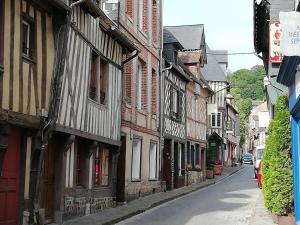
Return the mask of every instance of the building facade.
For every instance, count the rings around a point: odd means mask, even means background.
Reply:
[[[186,97],[187,141],[186,157],[187,175],[187,184],[202,182],[205,178],[207,143],[207,107],[208,97],[212,95],[212,90],[203,76],[201,72],[201,69],[206,62],[207,58],[206,51],[205,38],[204,25],[200,24],[195,25],[175,26],[166,27],[179,41],[182,44],[183,48],[178,54],[180,60],[184,65],[184,67],[192,80],[187,85]]]
[[[161,176],[161,132],[159,128],[161,125],[159,110],[160,110],[159,99],[160,48],[162,50],[161,39],[161,1],[155,0],[147,0],[139,1],[128,0],[120,2],[120,8],[118,24],[121,31],[128,38],[139,48],[139,54],[132,61],[126,64],[124,69],[122,113],[122,145],[118,170],[118,201],[122,202],[131,200],[157,192],[161,191],[161,184],[160,180]]]
[[[27,224],[39,216],[32,212],[40,207],[35,207],[40,199],[36,191],[38,183],[40,155],[43,150],[42,138],[48,111],[50,107],[51,93],[51,86],[55,65],[57,39],[61,38],[62,33],[58,29],[63,29],[61,21],[56,19],[64,16],[69,8],[64,1],[48,1],[2,0],[0,4],[0,81],[0,138],[1,142],[0,165],[0,197],[0,223],[13,225]]]
[[[167,29],[164,29],[163,37],[164,45],[164,50],[163,52],[164,60],[162,72],[163,78],[163,87],[161,95],[160,95],[163,100],[163,129],[164,143],[162,167],[162,178],[166,183],[166,189],[169,190],[181,187],[186,184],[186,151],[187,143],[186,139],[187,135],[186,130],[187,129],[186,122],[186,103],[187,83],[191,80],[185,70],[180,66],[181,62],[179,61],[177,52],[183,49],[182,45],[179,42]]]
[[[208,132],[208,145],[207,160],[210,161],[221,160],[224,164],[227,140],[226,131],[227,105],[226,97],[228,93],[230,87],[228,79],[224,71],[213,54],[213,51],[207,46],[208,57],[207,58],[207,63],[203,68],[202,72],[209,85],[215,94],[208,98],[208,119],[209,123]]]

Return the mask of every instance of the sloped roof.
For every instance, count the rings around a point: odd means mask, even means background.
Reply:
[[[202,70],[202,73],[204,77],[207,81],[214,81],[229,82],[229,81],[225,73],[220,66],[217,61],[208,45],[206,46],[207,52],[207,64],[205,64]]]
[[[259,112],[268,112],[268,109],[267,102],[264,102],[262,103],[251,110],[251,115],[258,115]]]
[[[214,55],[214,56],[217,61],[217,62],[222,63],[224,63],[228,64],[228,50],[211,50]]]
[[[172,33],[166,29],[163,29],[163,43],[166,44],[174,44],[178,45],[180,49],[183,49],[183,47],[180,42],[176,39]]]
[[[202,39],[204,32],[204,25],[202,24],[194,24],[196,25],[192,25],[172,26],[166,26],[165,29],[169,30],[179,41],[182,45],[183,45],[184,49],[188,50],[201,49],[201,45]]]

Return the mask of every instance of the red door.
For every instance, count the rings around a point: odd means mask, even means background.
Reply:
[[[0,177],[0,225],[17,225],[18,223],[19,194],[19,186],[20,156],[20,133],[18,129],[13,129],[10,134],[8,142],[8,148],[4,160],[2,173]]]

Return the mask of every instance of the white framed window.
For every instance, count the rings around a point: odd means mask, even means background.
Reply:
[[[216,113],[212,113],[211,116],[211,127],[214,128],[221,128],[222,126],[222,113],[220,112]]]
[[[172,112],[175,114],[179,113],[178,112],[178,91],[175,89],[173,89],[172,98],[173,103],[172,106]]]
[[[137,73],[137,80],[136,78],[137,86],[137,91],[136,93],[137,97],[136,95],[137,102],[136,107],[137,105],[137,109],[141,109],[142,107],[142,84],[143,74],[143,70],[142,63],[140,62],[138,62]]]
[[[157,144],[156,142],[152,142],[150,143],[149,156],[149,179],[152,180],[156,180],[157,178],[156,168],[157,166]]]
[[[140,180],[141,176],[141,172],[140,174],[141,168],[141,151],[142,139],[136,138],[133,139],[132,156],[132,169],[131,176],[133,181],[136,180]]]
[[[31,26],[27,21],[23,20],[22,23],[22,30],[23,34],[22,43],[22,51],[23,55],[28,56],[26,57],[30,57],[30,49],[31,45],[30,47],[31,37]]]
[[[182,176],[182,164],[181,166],[182,162],[181,164],[182,160],[182,150],[180,142],[178,145],[178,175],[181,176]]]
[[[143,25],[144,9],[144,0],[138,0],[138,26],[142,31],[143,29]]]

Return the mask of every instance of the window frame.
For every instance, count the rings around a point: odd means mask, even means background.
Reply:
[[[98,146],[95,151],[93,157],[93,175],[93,179],[92,183],[94,187],[109,187],[110,183],[110,166],[111,160],[110,162],[111,154],[109,150],[109,149],[102,146]],[[107,167],[108,169],[107,180],[107,184],[102,184],[103,179],[102,172],[102,163],[103,163],[105,159],[103,158],[105,149],[108,153],[108,163]],[[99,162],[99,173],[98,171],[99,177],[99,184],[96,183],[96,160],[100,161]],[[96,157],[97,151],[99,155],[99,157],[97,160]]]
[[[23,57],[30,60],[34,60],[35,58],[36,53],[35,44],[35,22],[25,16],[22,17],[21,26],[22,24],[21,31],[21,53]],[[27,41],[26,46],[27,52],[24,52],[24,36],[25,38],[24,29],[24,25],[27,25],[27,30],[26,39]]]
[[[211,128],[222,128],[222,124],[223,120],[222,116],[222,112],[219,112],[215,113],[211,113],[210,118],[211,122],[210,120]],[[218,116],[220,120],[220,125],[218,125]],[[214,119],[213,117],[214,115]]]
[[[170,89],[170,117],[179,122],[182,120],[182,110],[184,110],[180,107],[182,107],[183,95],[182,91],[180,90],[176,87],[172,85]],[[177,98],[175,98],[176,100],[176,106],[177,112],[174,111],[174,105],[175,107],[174,100],[174,93],[176,93]]]
[[[137,21],[138,25],[138,28],[142,31],[144,31],[143,25],[144,21],[144,0],[139,0],[138,2],[137,0],[138,8],[137,6],[138,12],[137,11],[138,15],[138,19]]]
[[[140,182],[141,180],[141,174],[142,158],[142,145],[143,147],[142,143],[143,143],[142,137],[135,136],[132,141],[132,146],[131,163],[131,181],[134,182]],[[139,157],[139,177],[133,177],[134,165],[135,160],[133,160],[134,158],[134,142],[137,141],[138,141],[140,146],[139,151],[140,156]]]
[[[143,65],[141,61],[139,59],[137,67],[137,76],[136,83],[137,81],[136,90],[136,107],[138,110],[142,110],[143,106],[142,96],[143,86]]]
[[[109,89],[109,62],[94,50],[92,50],[91,53],[90,62],[89,91],[88,96],[89,100],[90,100],[98,104],[103,106],[107,106],[109,97],[108,91]],[[105,88],[105,96],[103,101],[102,99],[101,93],[102,87],[102,81],[101,79],[103,75],[102,73],[104,68],[103,65],[105,66],[105,74],[106,78],[105,83],[106,81]],[[91,87],[93,77],[94,77],[93,82],[95,86],[94,89],[94,96],[91,95],[91,91],[92,85]]]
[[[158,150],[158,142],[154,141],[150,141],[149,152],[149,180],[152,181],[156,181],[158,179],[157,172],[157,166]],[[155,177],[151,177],[151,167],[152,169],[151,164],[151,145],[155,145],[156,146],[155,151],[155,161],[154,159],[155,164],[154,169],[155,167]]]

